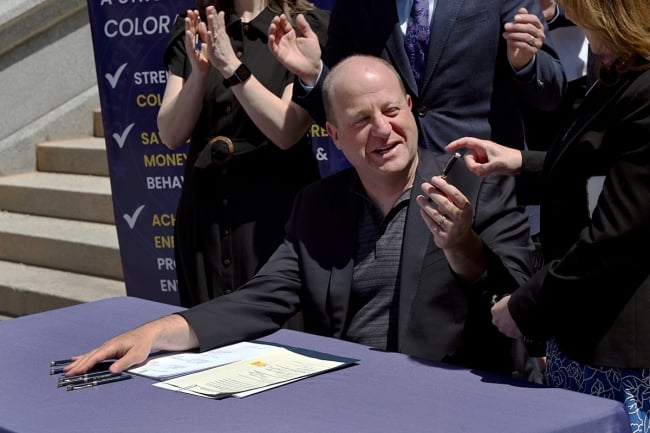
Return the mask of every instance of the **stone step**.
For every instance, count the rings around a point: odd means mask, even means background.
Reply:
[[[112,224],[114,220],[110,182],[108,177],[71,174],[40,172],[31,172],[14,175],[0,177],[0,209],[11,212],[102,223]]]
[[[105,176],[109,175],[104,139],[96,137],[85,137],[76,139],[49,141],[41,143],[37,146],[37,171]]]
[[[0,260],[13,262],[118,280],[123,280],[123,276],[116,229],[115,225],[30,215],[3,211],[0,214]]]
[[[111,279],[102,278],[66,272],[4,261],[0,261],[0,316],[0,320],[31,314],[72,305],[106,298],[126,295],[124,282]]]

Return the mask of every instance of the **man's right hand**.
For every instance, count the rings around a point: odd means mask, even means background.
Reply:
[[[64,367],[64,375],[71,376],[82,374],[87,372],[98,363],[107,360],[116,359],[109,367],[110,372],[117,373],[128,369],[144,362],[153,350],[182,351],[198,347],[198,340],[194,332],[185,320],[179,315],[171,315],[162,317],[107,340],[100,346],[82,355],[72,357],[73,362]]]
[[[287,18],[284,14],[274,17],[269,27],[268,34],[269,38],[268,45],[271,52],[283,66],[300,78],[304,85],[312,87],[316,84],[321,68],[321,50],[318,37],[311,28],[304,15],[299,14],[296,19],[296,23],[301,36],[298,35]]]

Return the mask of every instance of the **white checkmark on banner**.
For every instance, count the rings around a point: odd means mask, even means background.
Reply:
[[[122,215],[125,221],[126,221],[129,226],[130,229],[133,229],[135,225],[140,214],[145,207],[145,205],[144,204],[139,206],[131,216],[126,213]]]
[[[134,127],[135,123],[131,123],[133,124],[128,125],[126,129],[121,133],[123,134],[113,133],[112,136],[114,138],[118,145],[120,149],[124,146],[127,137],[133,127]]]
[[[117,84],[122,73],[127,65],[127,63],[123,63],[117,70],[114,74],[107,73],[104,75],[107,80],[113,89],[115,88]]]

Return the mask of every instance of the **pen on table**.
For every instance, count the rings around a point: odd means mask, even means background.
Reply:
[[[59,387],[69,384],[75,383],[84,382],[112,377],[117,377],[122,373],[112,373],[107,370],[105,371],[99,372],[80,375],[75,376],[63,377],[59,378],[57,382]]]
[[[461,155],[459,152],[454,152],[450,157],[446,163],[440,176],[444,179],[448,174],[458,159],[460,159]]]
[[[116,382],[124,380],[131,379],[133,375],[127,374],[122,374],[122,373],[117,376],[101,379],[94,380],[81,384],[71,384],[66,387],[67,391],[69,391],[87,388],[105,384]]]
[[[58,367],[54,367],[50,368],[50,375],[53,375],[63,373],[63,371],[64,367],[62,366]]]

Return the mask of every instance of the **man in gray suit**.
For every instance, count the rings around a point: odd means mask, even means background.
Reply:
[[[329,26],[327,43],[322,57],[325,69],[319,76],[320,47],[307,52],[310,58],[297,59],[302,49],[311,47],[309,38],[317,38],[299,16],[297,23],[302,33],[297,50],[289,51],[282,38],[293,29],[275,21],[270,32],[270,46],[280,61],[309,87],[316,86],[307,93],[298,81],[294,87],[294,100],[307,109],[318,123],[324,123],[320,86],[329,68],[350,54],[367,54],[383,57],[396,68],[413,100],[413,109],[420,131],[420,146],[441,151],[449,142],[466,135],[492,140],[519,149],[524,147],[524,130],[521,112],[523,105],[546,111],[554,109],[560,104],[566,88],[566,78],[561,64],[548,38],[548,30],[537,0],[480,0],[428,1],[430,28],[420,85],[416,82],[404,41],[412,0],[341,0],[334,3]]]
[[[110,340],[65,368],[68,375],[79,374],[103,359],[119,358],[110,368],[116,372],[143,361],[152,350],[185,350],[197,347],[204,350],[244,340],[255,339],[278,329],[292,316],[302,309],[306,332],[358,342],[374,348],[506,374],[512,374],[511,341],[491,326],[491,302],[525,281],[530,273],[529,229],[525,214],[515,205],[514,184],[508,177],[494,176],[483,179],[472,175],[460,160],[446,176],[440,176],[448,156],[417,147],[418,133],[411,107],[412,103],[392,65],[377,57],[353,56],[336,65],[323,85],[329,135],[354,167],[306,187],[298,196],[286,228],[285,240],[256,276],[238,290],[176,314],[153,321]]]

